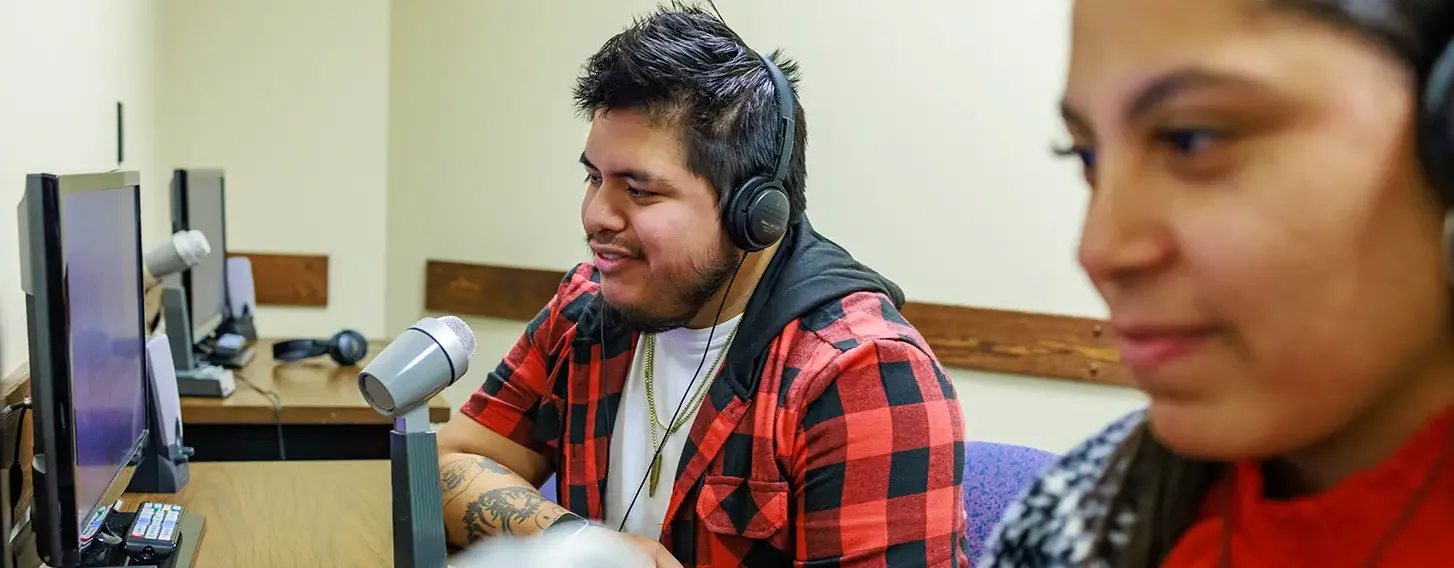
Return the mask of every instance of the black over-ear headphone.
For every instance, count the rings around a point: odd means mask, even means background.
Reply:
[[[769,71],[774,86],[780,118],[778,158],[771,176],[754,176],[733,191],[726,201],[727,207],[723,213],[723,222],[732,241],[740,249],[746,252],[755,252],[767,248],[782,238],[786,231],[791,208],[783,183],[793,152],[796,133],[794,114],[795,99],[791,84],[781,70],[767,56],[760,56]],[[710,332],[697,369],[692,376],[693,384],[688,384],[668,423],[675,423],[686,405],[687,396],[691,393],[695,382],[706,362],[716,324],[721,322],[722,313],[733,285],[745,259],[739,259],[726,286],[714,319],[714,326]],[[637,499],[648,481],[649,473],[642,477],[617,530],[622,532]],[[606,346],[604,296],[598,292],[602,353],[605,358]],[[670,437],[666,436],[654,448],[653,461],[657,460]],[[604,382],[607,363],[603,360],[601,367],[601,377]]]
[[[1445,208],[1443,243],[1446,267],[1446,278],[1454,284],[1454,38],[1450,38],[1431,69],[1421,97],[1419,108],[1419,137],[1418,144],[1422,166]]]
[[[755,175],[733,190],[726,200],[726,207],[723,212],[723,222],[730,238],[736,247],[746,252],[760,251],[777,242],[786,232],[792,206],[783,185],[793,156],[796,133],[794,108],[795,98],[791,83],[779,67],[766,56],[760,56],[767,68],[774,86],[779,116],[779,140],[776,165],[770,175]]]
[[[339,365],[348,366],[355,365],[367,355],[367,342],[363,335],[356,331],[346,329],[335,334],[327,340],[317,339],[302,339],[282,341],[274,344],[272,348],[274,359],[281,362],[291,362],[326,355]]]
[[[1454,38],[1450,38],[1441,55],[1434,63],[1425,86],[1420,107],[1420,136],[1419,145],[1422,154],[1421,159],[1430,181],[1444,198],[1446,207],[1454,207]]]

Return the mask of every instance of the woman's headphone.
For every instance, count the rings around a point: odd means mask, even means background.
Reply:
[[[303,339],[280,341],[272,346],[274,360],[286,363],[326,355],[339,365],[350,366],[357,364],[368,354],[367,342],[363,335],[356,331],[346,329],[335,334],[327,340],[317,339]]]
[[[1422,154],[1421,158],[1431,180],[1445,198],[1454,198],[1454,38],[1451,38],[1440,57],[1434,63],[1425,86],[1420,106],[1420,135],[1419,144]],[[1454,200],[1448,200],[1445,205],[1452,204]]]
[[[1419,147],[1421,164],[1446,209],[1443,227],[1444,233],[1444,250],[1448,280],[1454,284],[1454,38],[1451,38],[1431,69],[1421,97],[1419,108]]]

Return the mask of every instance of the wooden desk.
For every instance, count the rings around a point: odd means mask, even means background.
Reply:
[[[233,371],[237,379],[236,391],[227,398],[181,397],[183,424],[274,424],[279,418],[270,399],[249,384],[278,393],[282,403],[281,421],[285,424],[391,424],[391,420],[380,415],[369,406],[358,390],[357,374],[388,342],[369,342],[369,356],[357,366],[341,367],[326,357],[284,364],[272,360],[272,345],[276,340],[258,340],[253,349],[256,355],[244,369]],[[430,403],[430,419],[435,422],[447,421],[450,414],[449,404],[440,396],[436,396]]]
[[[275,362],[271,357],[273,340],[264,339],[253,346],[255,357],[242,369],[234,371],[237,389],[227,398],[181,397],[185,442],[196,449],[195,461],[279,459],[278,438],[281,429],[288,459],[387,459],[387,437],[392,421],[373,410],[362,397],[357,387],[357,374],[387,342],[369,342],[369,356],[357,366],[342,367],[325,357],[284,364]],[[436,396],[429,404],[431,422],[446,422],[450,417],[450,407],[442,396]],[[276,392],[280,404],[276,407],[270,397],[261,391]]]
[[[392,567],[392,546],[389,468],[388,461],[360,461],[191,463],[190,483],[178,494],[127,494],[124,498],[127,511],[144,501],[175,503],[206,517],[206,530],[194,566],[198,568],[261,567]]]

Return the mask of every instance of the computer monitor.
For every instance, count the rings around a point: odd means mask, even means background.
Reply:
[[[231,315],[227,296],[225,194],[225,175],[221,169],[176,169],[170,186],[172,231],[198,230],[203,233],[214,252],[206,256],[201,263],[182,273],[181,279],[191,326],[192,342],[203,342]]]
[[[139,173],[128,171],[77,175],[31,174],[19,207],[22,279],[28,322],[35,458],[32,463],[34,498],[32,520],[37,555],[50,567],[77,567],[94,526],[127,487],[146,439],[145,360],[141,266]]]

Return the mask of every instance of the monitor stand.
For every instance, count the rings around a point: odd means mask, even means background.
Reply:
[[[77,568],[136,568],[140,567],[161,568],[189,568],[194,567],[200,545],[206,529],[205,517],[191,512],[184,512],[178,525],[181,534],[175,552],[165,560],[149,562],[137,562],[127,557],[120,543],[112,544],[96,538],[81,552],[81,562]],[[125,535],[135,517],[135,512],[121,512],[113,511],[107,515],[104,530],[111,535]]]
[[[190,320],[186,307],[182,290],[168,286],[163,292],[163,310],[180,396],[189,396],[223,398],[230,396],[235,389],[234,378],[231,371],[223,367],[210,364],[198,351],[191,333]]]
[[[244,368],[255,357],[255,349],[248,347],[240,350],[230,356],[225,356],[214,353],[205,355],[207,361],[215,365],[228,369],[233,369],[235,370]]]
[[[218,334],[227,334],[227,333],[239,335],[249,342],[255,342],[258,338],[253,316],[249,313],[244,313],[243,315],[230,317],[224,320],[217,330]]]
[[[222,398],[230,396],[235,391],[235,379],[231,370],[218,366],[205,363],[191,369],[176,371],[178,391],[179,396],[188,396]]]

